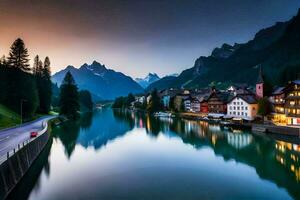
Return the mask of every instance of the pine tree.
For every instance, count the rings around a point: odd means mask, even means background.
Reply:
[[[3,55],[0,59],[0,66],[3,67],[7,66],[7,61],[5,55]]]
[[[34,61],[32,71],[34,75],[37,75],[38,65],[39,67],[39,62],[40,60],[38,55],[36,55],[34,59]]]
[[[152,113],[157,112],[162,110],[162,105],[160,97],[159,98],[158,93],[156,89],[154,89],[151,94],[151,98],[148,106],[147,107],[148,112]]]
[[[28,72],[30,71],[29,58],[27,57],[29,57],[27,48],[26,48],[23,40],[19,38],[18,39],[14,41],[14,42],[11,46],[8,59],[8,63],[10,67],[17,68],[23,71]]]
[[[51,78],[50,62],[50,60],[48,56],[45,58],[44,65],[42,72],[42,77],[47,80],[50,80]]]
[[[80,110],[79,99],[78,89],[74,79],[71,73],[69,72],[67,72],[60,88],[60,114],[72,119],[76,119],[78,116],[78,111]]]

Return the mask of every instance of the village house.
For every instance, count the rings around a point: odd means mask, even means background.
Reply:
[[[287,124],[287,120],[286,118],[284,106],[285,106],[285,100],[287,92],[287,88],[285,87],[280,87],[273,91],[270,97],[269,96],[269,100],[272,104],[273,110],[272,114],[273,120],[273,122],[281,124]]]
[[[247,94],[243,94],[245,95],[239,95],[235,96],[228,102],[227,107],[227,116],[230,117],[246,120],[250,120],[249,121],[254,119],[257,113],[258,108],[257,101],[255,95]]]
[[[198,113],[200,112],[200,106],[201,108],[200,104],[200,100],[199,102],[198,98],[193,98],[191,102],[191,109],[190,107],[191,112]]]
[[[294,80],[296,81],[292,81],[288,84],[287,88],[291,88],[290,89],[287,93],[287,94],[284,107],[287,118],[287,124],[290,125],[300,125],[300,80]]]
[[[208,98],[207,100],[208,102],[208,109],[209,115],[218,114],[226,114],[227,112],[227,103],[230,97],[230,93],[226,92],[221,92],[215,89],[214,88],[211,94]]]

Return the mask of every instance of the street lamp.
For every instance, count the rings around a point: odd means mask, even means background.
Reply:
[[[21,123],[19,124],[22,124],[22,112],[23,106],[23,102],[24,102],[28,101],[24,99],[21,99],[20,104],[20,117],[21,115],[20,119]]]

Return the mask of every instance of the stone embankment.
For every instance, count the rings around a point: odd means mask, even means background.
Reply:
[[[25,174],[44,148],[48,142],[50,137],[50,122],[44,124],[44,129],[39,132],[37,137],[23,143],[17,146],[12,153],[12,155],[8,154],[7,159],[0,164],[0,199],[5,199],[7,196],[13,189]]]

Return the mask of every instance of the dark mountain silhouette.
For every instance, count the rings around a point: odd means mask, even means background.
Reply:
[[[204,87],[214,81],[221,83],[239,83],[244,82],[252,85],[256,82],[258,71],[258,66],[262,66],[266,78],[269,79],[272,84],[277,85],[284,84],[289,80],[298,78],[300,71],[300,10],[297,15],[287,22],[279,22],[268,28],[260,30],[255,36],[253,40],[243,44],[236,44],[232,46],[228,44],[224,44],[219,48],[215,48],[212,52],[211,56],[206,57],[202,56],[196,59],[194,66],[192,68],[185,70],[176,78],[161,79],[149,85],[147,89],[148,91],[154,88],[160,89],[164,89],[172,87],[181,88],[189,88]]]

